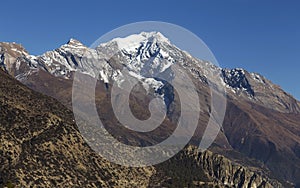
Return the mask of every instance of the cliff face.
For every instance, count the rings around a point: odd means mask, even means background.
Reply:
[[[186,155],[191,156],[189,155],[195,156],[195,160],[197,164],[202,166],[202,167],[215,182],[218,182],[219,185],[222,184],[226,187],[240,187],[244,188],[249,187],[282,187],[282,185],[275,180],[271,180],[265,176],[263,174],[259,169],[248,167],[244,167],[231,161],[228,159],[220,155],[212,153],[208,151],[204,153],[200,154],[192,150],[188,150]]]
[[[159,183],[154,186],[160,187],[161,185],[169,187],[171,185],[182,185],[190,187],[200,187],[208,187],[249,188],[262,187],[269,188],[274,187],[278,188],[283,187],[278,181],[268,178],[260,169],[253,167],[247,166],[243,166],[237,163],[232,161],[225,157],[221,155],[213,153],[210,151],[201,152],[196,148],[192,146],[189,146],[178,155],[174,158],[167,162],[157,166],[157,172],[152,178],[154,180],[158,173],[161,176],[163,173],[165,176],[165,181]],[[164,169],[169,169],[170,171],[165,172]],[[189,170],[185,170],[187,167]]]

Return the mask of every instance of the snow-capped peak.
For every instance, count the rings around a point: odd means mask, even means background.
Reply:
[[[130,51],[135,49],[137,47],[144,43],[164,43],[171,44],[169,40],[163,34],[159,32],[154,31],[152,32],[142,32],[138,34],[133,34],[129,36],[122,38],[119,37],[114,39],[107,43],[100,44],[100,46],[105,46],[108,44],[112,43],[116,43],[119,49],[126,49],[126,51]]]
[[[155,32],[141,32],[140,35],[144,36],[146,38],[150,41],[152,41],[156,39],[158,41],[162,43],[164,42],[170,44],[170,43],[169,39],[164,36],[161,32],[157,32],[153,31]]]
[[[73,38],[69,39],[69,40],[66,44],[66,45],[74,47],[87,47],[79,41]]]

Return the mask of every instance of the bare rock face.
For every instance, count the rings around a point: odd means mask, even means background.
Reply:
[[[195,147],[189,146],[179,154],[175,157],[169,161],[157,166],[157,172],[151,179],[154,183],[157,174],[165,176],[165,181],[159,183],[160,187],[161,186],[171,187],[171,185],[179,186],[181,181],[181,187],[184,181],[184,186],[189,187],[227,187],[243,188],[262,187],[270,188],[273,187],[284,187],[277,181],[269,178],[258,168],[246,166],[246,167],[232,161],[221,155],[213,153],[209,151],[201,152]],[[188,171],[181,167],[183,165],[188,167]],[[169,169],[172,170],[164,173],[163,169]],[[183,177],[190,177],[187,179]],[[155,185],[158,187],[158,184]]]

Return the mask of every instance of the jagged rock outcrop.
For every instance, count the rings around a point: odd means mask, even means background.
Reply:
[[[210,151],[200,152],[195,146],[189,146],[172,159],[162,164],[156,166],[156,174],[151,179],[151,186],[156,187],[164,186],[169,187],[175,186],[188,187],[207,187],[242,188],[253,188],[257,187],[272,188],[274,187],[279,188],[284,187],[276,180],[269,178],[258,168],[247,166],[241,166],[240,164],[236,163],[221,155],[213,153]],[[158,181],[155,179],[162,176],[164,176],[164,181]],[[164,169],[168,169],[171,171],[164,171]]]
[[[211,153],[213,152],[207,151],[202,153],[198,151],[194,148],[190,147],[185,151],[184,155],[194,157],[195,162],[204,169],[213,180],[219,185],[221,184],[225,187],[236,187],[236,188],[240,187],[244,188],[251,187],[283,187],[279,182],[275,180],[271,180],[267,177],[262,174],[264,173],[257,169],[249,167],[244,167],[239,164],[233,162],[223,156],[216,154]]]

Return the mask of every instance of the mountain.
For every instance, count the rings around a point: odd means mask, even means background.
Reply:
[[[279,180],[286,186],[291,182],[300,187],[300,149],[299,102],[279,87],[258,73],[251,73],[242,69],[224,69],[216,66],[207,61],[195,58],[186,52],[181,50],[159,32],[143,32],[123,38],[117,38],[100,45],[95,49],[90,49],[75,39],[71,39],[59,48],[39,56],[32,56],[20,45],[13,43],[0,43],[0,65],[8,73],[24,84],[33,89],[57,99],[70,109],[72,108],[72,83],[75,72],[80,72],[90,76],[98,78],[96,98],[97,108],[105,107],[100,115],[111,134],[119,136],[120,141],[136,145],[149,145],[157,143],[164,139],[173,132],[179,112],[179,102],[177,94],[171,86],[157,78],[157,75],[172,75],[171,65],[176,64],[185,70],[194,82],[199,97],[202,110],[197,130],[190,144],[198,145],[211,115],[211,100],[210,90],[220,92],[220,85],[214,85],[210,78],[209,73],[213,72],[221,78],[220,82],[227,92],[227,104],[225,118],[218,136],[210,150],[226,157],[243,165],[249,164],[265,171],[270,171],[271,176]],[[141,134],[128,131],[118,122],[111,111],[110,94],[113,83],[121,84],[124,79],[121,70],[125,67],[132,78],[140,81],[131,94],[131,109],[133,114],[140,119],[147,119],[149,112],[145,107],[153,97],[157,96],[164,100],[167,105],[167,116],[161,128],[155,130],[149,134]],[[184,79],[180,84],[184,85]]]
[[[102,158],[89,147],[85,142],[77,128],[71,111],[54,99],[34,91],[25,86],[1,70],[0,71],[0,106],[1,110],[0,117],[0,138],[1,142],[0,149],[0,187],[80,187],[138,187],[185,186],[200,185],[208,187],[216,186],[223,187],[258,186],[263,187],[282,186],[279,182],[270,179],[262,172],[258,169],[239,165],[219,155],[208,152],[199,153],[196,147],[189,146],[174,158],[164,163],[154,166],[142,168],[134,168],[124,167],[112,163]],[[191,174],[187,175],[181,173],[184,168]]]
[[[206,61],[194,58],[189,54],[179,49],[175,46],[159,32],[142,33],[129,36],[125,38],[117,38],[104,44],[100,44],[96,49],[90,49],[75,39],[71,39],[64,45],[59,48],[39,56],[30,55],[22,46],[15,43],[0,43],[1,66],[20,81],[25,82],[33,75],[38,74],[39,70],[45,71],[56,77],[67,79],[71,79],[73,71],[79,71],[94,77],[100,75],[100,79],[106,82],[121,81],[118,71],[123,67],[119,64],[123,65],[142,81],[146,85],[160,85],[159,82],[147,78],[159,73],[166,72],[169,67],[175,63],[186,63],[185,67],[191,67],[190,70],[194,76],[199,78],[203,83],[208,79],[206,74],[214,70],[220,73],[228,93],[230,97],[238,97],[247,101],[250,101],[278,111],[290,113],[299,113],[300,107],[300,103],[289,94],[282,90],[281,88],[257,73],[250,73],[242,69],[221,69]],[[109,57],[111,62],[116,58],[121,62],[116,64],[102,60]],[[94,63],[101,61],[101,63]]]

